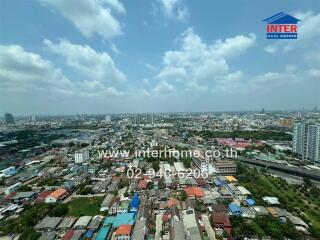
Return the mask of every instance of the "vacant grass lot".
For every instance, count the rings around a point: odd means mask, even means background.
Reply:
[[[274,177],[264,173],[259,172],[255,169],[249,169],[241,165],[240,164],[238,178],[241,185],[245,186],[252,194],[258,205],[262,205],[264,206],[267,204],[261,199],[265,196],[274,196],[278,198],[281,204],[280,208],[281,207],[286,209],[295,215],[299,216],[312,226],[310,231],[320,239],[320,194],[312,194],[312,188],[309,189],[308,186],[304,186],[288,184],[285,180],[280,178]]]
[[[78,217],[87,215],[92,216],[99,214],[100,206],[103,200],[103,197],[85,197],[83,198],[75,198],[71,200],[71,201],[67,203],[68,208],[68,212],[67,215],[69,216],[73,216]]]

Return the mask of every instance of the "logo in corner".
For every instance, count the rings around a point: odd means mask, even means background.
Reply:
[[[274,15],[270,17],[263,20],[263,21],[267,22],[266,32],[267,39],[297,39],[298,37],[297,28],[297,24],[300,20],[290,15],[283,12]]]

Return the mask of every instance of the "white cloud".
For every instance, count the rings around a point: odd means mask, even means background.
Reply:
[[[156,69],[156,67],[151,64],[147,63],[144,65],[149,69],[153,71],[157,70]]]
[[[166,52],[164,58],[164,63],[168,65],[170,64],[180,65],[186,67],[192,65],[196,62],[202,62],[202,60],[217,60],[227,58],[231,58],[239,55],[245,52],[248,48],[253,47],[256,37],[253,33],[248,36],[239,35],[232,38],[228,38],[224,41],[220,39],[214,43],[210,45],[203,42],[201,38],[197,34],[196,35],[191,27],[187,31],[182,34],[182,43],[181,50],[172,51],[172,50]]]
[[[211,47],[211,52],[215,54],[216,57],[225,58],[229,58],[234,57],[240,55],[245,52],[248,48],[252,47],[254,43],[256,38],[255,34],[249,34],[249,36],[246,36],[240,35],[230,38],[225,39],[224,41],[220,40],[216,41]]]
[[[65,58],[68,65],[80,73],[86,78],[90,80],[96,80],[102,82],[122,82],[126,81],[126,76],[116,67],[114,62],[112,58],[105,52],[97,52],[89,46],[85,45],[79,45],[73,44],[66,40],[60,40],[60,42],[56,44],[49,40],[45,39],[44,44],[48,50]]]
[[[181,0],[159,0],[161,3],[162,4],[165,15],[166,16],[170,18],[175,18],[181,21],[183,21],[187,20],[189,16],[189,12],[187,8],[186,7],[182,5]]]
[[[225,83],[221,80],[233,76],[226,59],[237,57],[242,54],[255,44],[256,37],[253,33],[247,36],[239,35],[232,38],[228,38],[224,40],[220,39],[211,44],[204,43],[198,35],[194,33],[193,29],[190,28],[181,35],[181,47],[177,50],[170,50],[165,53],[163,58],[164,68],[157,74],[157,78],[166,82],[173,81],[181,81],[185,86],[184,90],[204,91],[215,84],[215,89],[223,90],[223,88],[217,85]]]
[[[40,55],[27,51],[18,45],[0,45],[0,93],[3,88],[6,93],[11,92],[17,92],[34,93],[32,94],[41,93],[47,95],[48,93],[53,93],[57,96],[64,95],[74,95],[86,97],[91,97],[122,96],[123,92],[118,90],[113,86],[106,84],[100,79],[89,79],[72,81],[64,75],[61,69],[56,67],[52,62],[41,57]],[[79,64],[79,59],[74,59],[70,58],[69,61],[74,60],[74,65],[81,73],[85,72]],[[86,61],[82,58],[83,63]]]
[[[233,93],[241,93],[245,92],[248,88],[244,78],[244,74],[242,71],[238,71],[236,72],[230,73],[221,77],[222,78],[218,80],[218,84],[217,84],[212,88],[212,92],[214,93],[218,92]]]
[[[273,45],[269,45],[265,47],[264,50],[269,53],[275,53],[277,51],[277,47]]]
[[[182,7],[178,9],[178,11],[177,18],[181,21],[186,21],[189,17],[189,12],[187,8],[186,7]]]
[[[289,72],[287,67],[284,72],[268,72],[254,76],[250,77],[248,84],[249,88],[249,90],[253,91],[257,90],[262,91],[270,90],[274,91],[274,90],[282,88],[284,89],[290,86],[292,87],[293,85],[298,83],[301,82],[301,73],[295,72],[295,69],[292,69],[292,67],[289,67],[290,71]]]
[[[144,89],[141,89],[140,92],[141,95],[146,97],[150,97],[151,95],[148,90]]]
[[[111,43],[111,49],[114,53],[119,54],[120,52],[116,45],[113,43]]]
[[[157,84],[157,85],[153,90],[156,94],[163,95],[169,94],[176,91],[175,87],[174,86],[170,84],[165,81],[162,81]]]
[[[292,73],[296,71],[297,67],[294,65],[286,65],[285,70],[287,73]]]
[[[150,83],[149,79],[145,78],[142,80],[144,84],[149,85]]]
[[[187,74],[184,68],[180,67],[176,67],[166,66],[157,76],[157,78],[161,80],[169,80],[180,81],[184,80],[187,76]]]
[[[278,81],[281,79],[282,75],[277,72],[268,72],[266,73],[265,73],[261,75],[259,75],[253,78],[253,82],[258,83],[270,84],[270,83]]]
[[[320,70],[316,69],[310,69],[308,72],[309,76],[314,77],[320,78],[318,77],[320,77]]]
[[[121,13],[125,14],[126,12],[126,10],[123,5],[119,0],[101,0],[104,2],[108,4],[114,9],[118,12]]]
[[[79,93],[80,96],[87,97],[103,97],[110,96],[119,97],[124,95],[124,92],[120,91],[115,88],[111,86],[106,86],[101,83],[102,82],[96,81],[89,81],[85,80],[81,85],[81,87],[82,91],[80,92]]]
[[[114,37],[118,35],[122,34],[122,30],[121,26],[119,22],[112,14],[111,8],[120,13],[125,13],[125,9],[121,2],[117,0],[80,0],[82,1],[74,0],[39,0],[42,2],[53,7],[59,11],[62,15],[73,23],[80,31],[83,35],[87,37],[91,37],[95,35],[99,35],[106,39]]]
[[[297,18],[301,20],[298,25],[298,38],[303,41],[306,40],[311,39],[320,35],[320,13],[316,14],[310,11],[306,12],[298,12],[296,15]]]
[[[0,45],[0,89],[4,89],[7,91],[31,91],[42,91],[46,92],[48,91],[65,94],[73,94],[74,87],[71,81],[65,76],[59,68],[55,67],[53,63],[44,59],[40,55],[24,50],[20,45]]]

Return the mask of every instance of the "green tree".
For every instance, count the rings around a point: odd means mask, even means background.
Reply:
[[[65,216],[68,212],[68,208],[67,204],[66,204],[60,203],[62,204],[58,204],[49,214],[50,216],[59,217]]]
[[[160,166],[160,162],[157,160],[152,162],[152,168],[156,171],[154,172],[158,172],[160,168],[159,164]]]
[[[188,197],[185,191],[183,190],[182,189],[179,193],[179,198],[182,202],[183,201],[187,200]]]
[[[25,192],[32,191],[32,188],[30,186],[26,185],[23,185],[19,187],[18,190],[18,191]]]

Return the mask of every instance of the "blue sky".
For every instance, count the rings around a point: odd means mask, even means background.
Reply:
[[[263,108],[273,110],[283,110],[320,107],[320,47],[317,42],[320,36],[320,3],[311,0],[301,1],[286,0],[282,1],[258,0],[219,1],[147,0],[33,0],[23,1],[5,0],[1,2],[0,15],[0,113],[9,112],[16,114],[55,114],[145,112],[254,110]],[[298,40],[266,40],[265,24],[262,20],[282,11],[302,20],[298,25]]]

